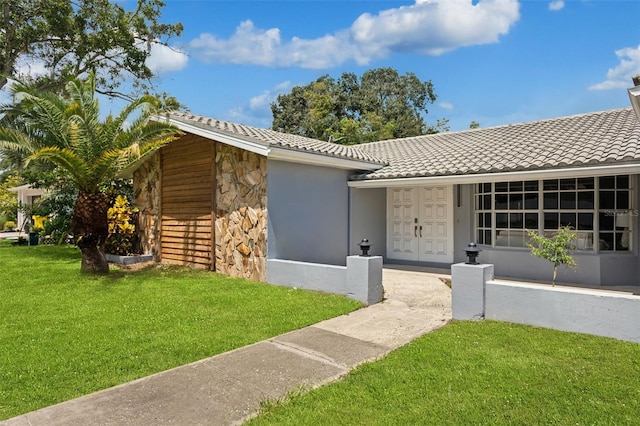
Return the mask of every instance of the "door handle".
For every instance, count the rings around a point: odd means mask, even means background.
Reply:
[[[424,227],[420,226],[419,228],[420,232],[420,238],[422,238],[422,228]]]
[[[417,232],[418,226],[416,226],[418,225],[414,226],[414,237],[417,237]]]

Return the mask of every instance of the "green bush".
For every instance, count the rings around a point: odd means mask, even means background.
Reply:
[[[16,227],[16,223],[13,221],[7,221],[4,223],[3,230],[14,230]]]

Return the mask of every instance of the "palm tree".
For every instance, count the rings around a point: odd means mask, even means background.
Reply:
[[[151,120],[157,99],[151,96],[145,96],[131,102],[116,116],[109,114],[102,122],[99,115],[99,103],[96,97],[94,76],[90,75],[87,79],[75,79],[67,82],[65,95],[46,92],[19,82],[12,89],[14,103],[0,107],[0,113],[4,113],[0,130],[0,149],[17,152],[27,156],[27,160],[42,160],[52,163],[65,171],[78,190],[78,196],[74,205],[71,228],[82,254],[81,272],[108,273],[109,267],[104,255],[104,245],[108,232],[107,211],[109,206],[107,196],[101,192],[101,187],[115,178],[119,172],[146,154],[159,148],[177,137],[179,130],[167,123]]]

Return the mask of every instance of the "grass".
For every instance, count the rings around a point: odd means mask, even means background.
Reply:
[[[611,339],[490,321],[477,322],[454,322],[399,349],[378,362],[362,365],[343,380],[307,393],[292,394],[285,401],[265,404],[261,416],[248,424],[252,425],[415,425],[419,424],[480,425],[547,424],[572,425],[636,425],[640,416],[640,345]]]
[[[256,283],[207,272],[181,268],[152,268],[136,272],[114,269],[108,276],[94,277],[80,274],[79,252],[73,247],[38,246],[34,247],[11,247],[7,241],[0,241],[0,419],[4,419],[230,350],[357,309],[361,304],[343,297]]]

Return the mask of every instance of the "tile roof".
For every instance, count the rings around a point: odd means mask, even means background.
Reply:
[[[517,171],[587,166],[601,164],[640,161],[640,124],[631,108],[613,110],[496,127],[381,141],[360,145],[359,149],[388,163],[385,167],[369,173],[353,176],[353,180],[361,180],[440,176]]]
[[[173,120],[187,124],[194,125],[209,130],[269,147],[279,147],[296,151],[306,152],[333,157],[367,162],[380,165],[385,163],[372,154],[361,150],[360,147],[343,145],[280,132],[269,129],[264,129],[196,115],[190,113],[173,112],[168,115]]]

